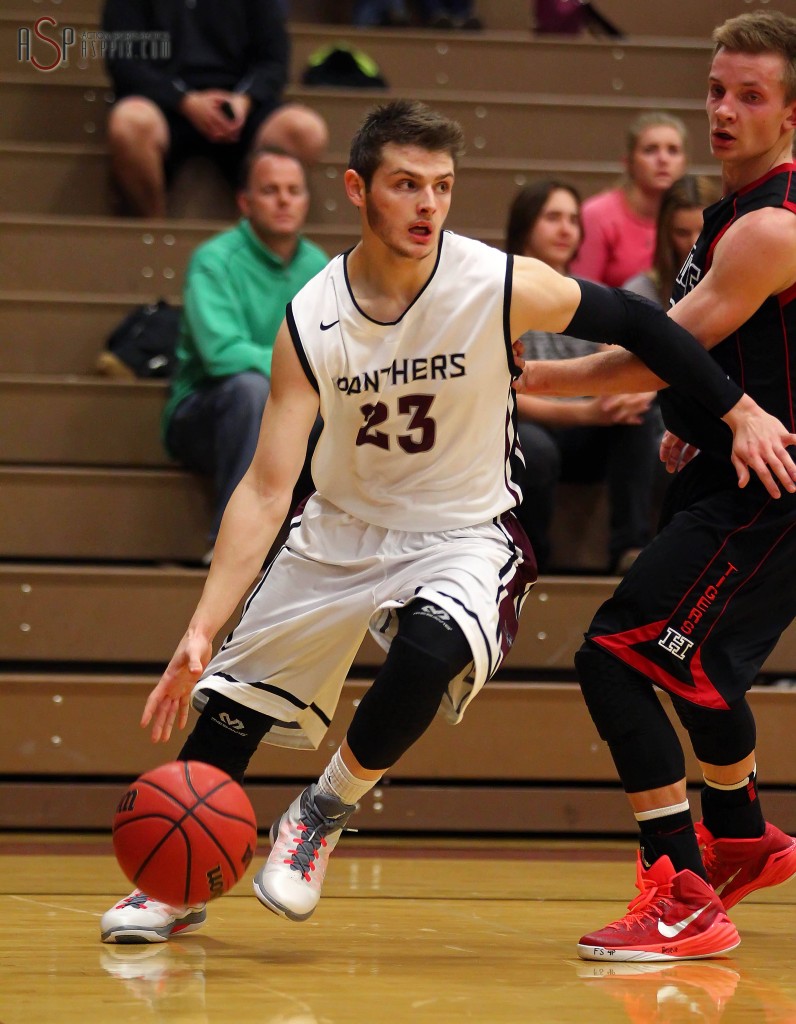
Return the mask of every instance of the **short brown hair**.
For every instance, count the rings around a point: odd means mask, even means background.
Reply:
[[[301,168],[306,186],[307,184],[307,169],[301,160],[296,154],[277,146],[271,145],[264,145],[251,149],[246,156],[241,167],[238,180],[238,191],[248,191],[250,186],[251,178],[254,170],[260,159],[267,156],[286,158],[294,161]]]
[[[383,147],[389,143],[418,146],[430,152],[448,152],[455,165],[463,150],[463,135],[461,127],[457,122],[438,113],[419,101],[397,99],[374,109],[367,115],[352,141],[348,167],[358,173],[368,189],[381,160]]]
[[[732,52],[751,54],[773,53],[782,56],[785,65],[783,79],[786,105],[796,99],[796,19],[777,11],[756,11],[742,14],[726,21],[714,30],[712,38],[714,43],[713,58],[722,49]]]

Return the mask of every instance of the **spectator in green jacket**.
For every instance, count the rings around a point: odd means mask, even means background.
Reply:
[[[190,469],[213,478],[216,497],[208,560],[226,503],[249,464],[256,445],[261,418],[268,393],[273,344],[288,302],[328,261],[325,253],[301,235],[309,209],[309,195],[304,168],[293,155],[268,147],[254,152],[248,160],[244,184],[237,196],[243,217],[237,225],[198,246],[190,261],[184,287],[184,307],[175,369],[162,423],[162,439],[169,454]],[[305,476],[301,488],[310,489]]]

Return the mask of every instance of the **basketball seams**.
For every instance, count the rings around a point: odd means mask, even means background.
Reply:
[[[162,820],[169,823],[172,827],[156,843],[138,866],[131,880],[137,885],[142,874],[165,843],[178,831],[183,837],[186,847],[186,893],[190,883],[190,868],[191,858],[190,843],[187,835],[181,825],[182,820],[176,823],[166,815],[152,812],[144,814],[125,822],[118,823],[114,828],[114,836],[122,832],[126,826],[132,826],[148,820]]]
[[[236,841],[247,844],[248,849],[256,848],[257,834],[253,813],[223,809],[213,805],[224,789],[231,786],[228,801],[240,803],[237,783],[228,777],[216,782],[201,796],[196,786],[211,780],[202,778],[200,769],[218,770],[209,765],[195,766],[189,762],[180,762],[178,771],[161,783],[145,776],[140,777],[129,789],[138,788],[141,794],[137,811],[131,807],[122,812],[133,816],[114,822],[114,837],[124,835],[132,825],[150,825],[156,832],[160,826],[166,829],[163,835],[151,837],[152,846],[135,866],[131,880],[142,889],[147,889],[146,871],[159,870],[158,859],[164,856],[176,861],[175,833],[179,833],[182,841],[177,844],[184,852],[174,876],[175,883],[184,880],[183,901],[185,905],[192,903],[191,890],[196,888],[203,874],[210,883],[211,866],[218,863],[224,867],[212,867],[212,871],[229,872],[234,881],[224,880],[222,891],[226,891],[241,878],[248,864],[239,869],[234,848],[226,849],[227,836],[215,834],[216,826],[224,823],[244,829]],[[167,807],[149,810],[146,806],[147,798],[156,803],[165,797]],[[194,772],[200,772],[198,782]]]
[[[205,831],[207,835],[213,842],[221,854],[226,860],[234,876],[235,882],[239,880],[239,875],[236,866],[226,850],[220,843],[213,832],[193,813],[199,809],[205,807],[220,817],[246,824],[248,819],[218,810],[208,803],[211,798],[234,781],[228,778],[223,780],[204,795],[200,795],[193,783],[190,770],[190,762],[182,762],[184,779],[195,799],[194,805],[190,810],[191,815]]]
[[[150,787],[157,792],[173,801],[186,815],[180,820],[184,821],[186,816],[191,816],[194,810],[199,807],[205,806],[215,814],[225,819],[243,824],[248,824],[250,819],[246,816],[220,809],[206,802],[224,788],[230,785],[233,780],[226,780],[207,792],[205,796],[201,796],[191,784],[191,791],[197,800],[193,806],[183,803],[182,799],[163,787],[146,779],[140,779],[134,784],[139,788],[145,785]]]

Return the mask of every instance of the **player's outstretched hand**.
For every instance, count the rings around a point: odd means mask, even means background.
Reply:
[[[165,742],[169,740],[175,721],[181,730],[185,727],[188,718],[191,692],[212,656],[211,640],[186,633],[158,683],[148,697],[140,723],[143,729],[152,724],[151,737],[153,742]]]
[[[796,492],[796,466],[787,448],[796,445],[796,434],[789,432],[780,421],[763,410],[749,396],[745,395],[724,418],[733,431],[732,461],[737,473],[739,487],[745,487],[750,479],[750,470],[756,473],[772,498],[779,498],[781,494],[780,486],[790,493]]]
[[[660,460],[664,463],[666,471],[670,473],[679,472],[699,453],[699,449],[681,439],[666,429],[662,437],[659,452]]]

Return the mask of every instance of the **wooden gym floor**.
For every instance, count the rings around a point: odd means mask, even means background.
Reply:
[[[153,946],[105,946],[98,939],[101,912],[129,889],[118,868],[107,836],[48,836],[5,833],[0,838],[0,1023],[179,1024],[427,1024],[534,1022],[538,1024],[639,1024],[796,1023],[796,976],[792,970],[796,885],[759,894],[732,911],[744,941],[729,959],[653,965],[587,964],[577,959],[574,946],[580,934],[619,915],[633,890],[633,845],[629,842],[511,840],[371,839],[347,835],[333,858],[323,900],[311,921],[298,925],[271,916],[251,895],[249,874],[232,893],[211,906],[206,928],[181,940]]]

